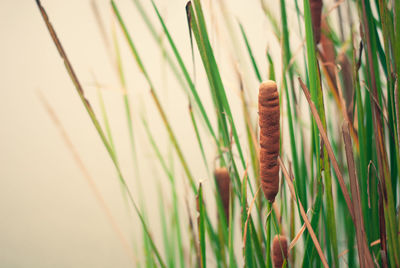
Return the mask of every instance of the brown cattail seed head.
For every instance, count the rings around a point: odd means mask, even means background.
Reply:
[[[267,81],[260,84],[258,101],[260,133],[260,170],[261,186],[265,196],[272,204],[279,189],[279,166],[277,161],[280,145],[279,146],[280,136],[280,120],[279,97],[276,84],[274,81]]]
[[[341,68],[341,72],[343,80],[343,87],[342,87],[345,100],[347,113],[351,121],[353,121],[354,96],[353,79],[353,75],[351,63],[345,53],[340,53],[338,57],[338,62]]]
[[[321,23],[321,29],[320,42],[323,54],[321,58],[322,58],[323,63],[326,67],[329,77],[329,78],[332,82],[335,88],[337,88],[336,80],[335,75],[335,71],[336,67],[335,62],[336,57],[334,44],[333,44],[332,40],[328,37],[330,30],[329,26],[327,23],[325,18]]]
[[[219,195],[220,195],[225,214],[226,219],[228,224],[229,220],[229,210],[230,190],[231,180],[227,168],[223,167],[224,168],[217,168],[214,172],[214,174]]]
[[[311,16],[313,28],[314,37],[316,44],[318,44],[320,40],[321,28],[321,22],[322,4],[322,0],[310,0],[310,4]]]
[[[288,253],[288,249],[287,240],[285,236],[280,235],[276,235],[273,240],[272,249],[272,259],[274,268],[281,268],[283,265],[285,258],[287,261]]]

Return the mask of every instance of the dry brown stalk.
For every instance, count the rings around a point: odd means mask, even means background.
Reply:
[[[289,246],[289,247],[288,251],[290,252],[292,250],[299,240],[304,232],[306,228],[306,226],[304,223],[302,226],[291,242]],[[291,255],[292,257],[293,253],[293,251]]]
[[[79,154],[77,149],[72,142],[68,134],[60,120],[56,114],[53,108],[44,96],[41,91],[37,91],[38,97],[43,105],[54,124],[58,129],[67,147],[70,151],[78,167],[82,173],[94,195],[99,205],[102,209],[110,223],[111,226],[121,243],[126,253],[133,262],[134,264],[138,264],[138,260],[134,254],[133,255],[133,250],[112,213],[110,208],[107,204],[102,195],[93,178],[86,167],[82,159]]]
[[[328,268],[329,266],[327,262],[326,258],[322,250],[319,242],[312,227],[310,222],[302,205],[301,200],[297,199],[295,191],[294,186],[288,172],[285,167],[280,157],[278,157],[278,162],[282,169],[283,174],[286,182],[288,185],[291,194],[293,199],[297,200],[300,213],[309,232],[311,238],[320,257],[322,263],[325,268]]]
[[[338,164],[331,145],[328,138],[325,130],[323,126],[317,110],[315,105],[311,99],[311,96],[306,86],[299,77],[299,82],[308,102],[313,116],[315,120],[317,126],[320,132],[321,137],[327,150],[330,161],[331,159],[332,166],[337,176],[338,182],[343,194],[350,214],[353,221],[355,221],[354,214],[354,210],[352,202],[348,191]]]
[[[345,121],[342,127],[343,137],[345,145],[346,156],[348,165],[351,192],[352,196],[352,200],[354,209],[355,224],[357,243],[359,259],[360,263],[360,267],[373,267],[373,261],[369,249],[367,242],[365,230],[364,226],[364,222],[360,198],[360,192],[356,172],[353,153],[352,148],[352,144],[349,129],[349,124]]]

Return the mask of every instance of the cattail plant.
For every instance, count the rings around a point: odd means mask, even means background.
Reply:
[[[279,97],[276,84],[274,81],[266,81],[261,84],[259,90],[258,102],[260,133],[260,176],[262,189],[267,200],[273,203],[278,192],[279,188],[279,166],[277,160],[279,152],[280,146],[279,142],[280,138],[280,120]]]
[[[152,198],[139,199],[144,209],[138,206],[124,177],[126,167],[115,149],[104,103],[99,101],[105,128],[96,115],[97,110],[78,79],[80,74],[75,71],[40,1],[36,0],[41,15],[81,100],[113,164],[122,187],[138,217],[144,238],[136,246],[145,252],[138,252],[144,265],[162,267],[193,267],[196,260],[198,267],[214,266],[223,267],[283,267],[288,260],[288,242],[294,239],[290,261],[292,267],[351,267],[371,267],[373,259],[379,267],[400,267],[399,221],[397,208],[399,203],[400,129],[399,89],[400,85],[400,49],[395,45],[400,39],[400,1],[385,0],[375,1],[346,1],[346,5],[327,1],[325,19],[321,15],[323,0],[292,1],[295,8],[286,9],[286,4],[291,1],[280,0],[280,20],[269,8],[266,0],[261,1],[264,12],[275,34],[265,31],[257,33],[255,37],[269,35],[283,45],[281,50],[267,50],[269,72],[258,67],[256,56],[265,53],[250,44],[252,39],[246,37],[246,23],[239,22],[244,43],[237,40],[231,15],[223,6],[214,12],[224,18],[223,39],[218,36],[211,43],[209,33],[214,24],[208,24],[209,10],[203,8],[210,1],[192,0],[186,4],[186,14],[192,51],[192,61],[198,53],[204,66],[199,76],[193,68],[193,76],[185,62],[189,62],[179,50],[176,41],[185,39],[175,37],[157,6],[163,1],[152,0],[152,13],[142,6],[141,0],[132,1],[165,60],[166,73],[173,75],[190,102],[189,112],[194,143],[182,143],[178,138],[188,133],[172,124],[163,99],[157,97],[163,83],[156,83],[159,78],[144,60],[157,61],[153,50],[140,51],[142,38],[131,35],[128,23],[118,9],[120,0],[110,0],[112,9],[127,47],[138,67],[150,90],[148,97],[153,100],[172,150],[170,154],[165,155],[144,115],[142,121],[157,162],[171,184],[171,197],[173,212],[166,214],[163,201],[159,206],[162,234],[160,238],[153,235],[153,221],[148,217],[145,202],[153,202]],[[254,107],[249,104],[255,101],[245,90],[251,88],[251,75],[247,75],[246,64],[234,64],[241,92],[240,98],[245,124],[241,127],[237,124],[240,116],[234,94],[227,94],[225,70],[221,69],[224,59],[242,62],[240,44],[244,44],[254,71],[253,82],[282,77],[282,96],[285,100],[285,115],[281,123],[288,126],[288,148],[280,148],[280,101],[275,81],[265,81],[259,86],[258,105],[260,133],[259,149],[257,145],[257,129],[252,123]],[[215,151],[223,166],[214,170],[218,216],[218,221],[213,221],[207,193],[212,177],[208,164],[207,151]],[[184,156],[195,149],[201,153],[207,179],[197,187],[198,181],[203,175],[192,172],[200,160]],[[279,178],[280,167],[287,182],[282,189],[289,189],[292,197],[290,206],[285,203],[286,197],[274,203],[280,185]],[[136,144],[133,133],[134,112],[142,113],[126,107],[126,116],[131,145]],[[186,202],[181,202],[177,195],[180,176],[187,180]],[[203,82],[208,82],[212,100],[213,118],[203,95]],[[226,41],[235,49],[227,49],[227,58],[213,49],[221,41]],[[122,82],[124,74],[122,59],[117,56],[116,72]],[[259,184],[268,202],[259,202],[257,192],[253,187]],[[113,40],[115,55],[119,55],[119,34],[115,32]],[[234,224],[233,214],[237,210],[243,224]],[[290,236],[276,235],[272,242],[273,235],[281,233],[284,228],[290,229]],[[294,19],[289,24],[287,18],[297,14],[297,26],[293,27]],[[135,168],[140,167],[144,157],[135,157]],[[282,68],[278,68],[273,59],[282,56]],[[295,80],[298,76],[300,83],[303,92],[296,90]],[[128,85],[126,83],[125,105],[129,107]],[[312,118],[300,109],[301,105],[311,111]],[[308,231],[297,230],[300,220]],[[346,121],[342,134],[336,126]],[[197,197],[197,209],[189,201]],[[161,27],[165,42],[159,42]],[[328,116],[331,111],[340,111],[337,116]],[[346,185],[346,178],[350,183],[351,197]],[[193,212],[197,215],[197,229],[194,223]],[[346,16],[341,19],[340,10],[346,11]],[[98,25],[107,38],[100,20]],[[270,214],[265,218],[264,206]],[[339,20],[331,19],[336,12]],[[293,46],[302,48],[294,53]],[[132,146],[133,155],[139,152]],[[286,170],[285,161],[292,169]],[[303,10],[297,3],[303,1]],[[182,212],[184,204],[188,213]],[[242,232],[241,240],[236,234]],[[142,175],[137,168],[138,178]]]
[[[285,236],[281,235],[276,235],[273,240],[272,249],[271,256],[272,254],[272,260],[274,268],[280,268],[282,267],[285,260],[287,261],[288,255],[288,249],[287,240]]]
[[[322,3],[323,5],[322,0],[310,0],[311,17],[312,21],[314,37],[316,43],[318,44],[320,40],[321,32],[321,21]]]
[[[218,168],[214,171],[214,175],[216,182],[218,193],[220,197],[224,211],[227,223],[228,221],[229,223],[229,210],[230,190],[231,182],[228,169],[224,167],[220,168]]]

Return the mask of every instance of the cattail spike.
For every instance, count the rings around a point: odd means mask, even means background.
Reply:
[[[277,158],[279,153],[280,127],[280,120],[279,97],[276,84],[274,81],[266,81],[261,84],[259,90],[258,104],[259,112],[260,138],[260,176],[262,189],[267,200],[269,200],[272,204],[279,189],[279,166],[277,162]]]
[[[287,262],[288,254],[288,245],[286,237],[281,235],[276,235],[273,240],[272,249],[272,260],[274,268],[281,268],[283,265],[285,258]]]
[[[222,168],[217,168],[214,172],[214,174],[219,195],[220,195],[225,214],[226,219],[228,224],[229,220],[229,210],[230,192],[230,188],[231,182],[229,174],[228,169],[224,167]]]
[[[351,122],[353,122],[354,95],[353,78],[352,66],[347,56],[344,52],[343,52],[339,54],[338,58],[338,62],[341,68],[341,70],[343,81],[343,93],[346,104],[346,108],[348,116]]]
[[[335,69],[337,68],[335,63],[336,57],[335,49],[334,45],[332,41],[329,37],[330,31],[329,25],[327,23],[326,19],[325,19],[321,21],[321,31],[320,39],[321,49],[323,53],[321,57],[322,61],[325,66],[330,80],[333,83],[335,91],[337,88],[337,86],[335,74]]]
[[[320,40],[321,30],[321,22],[322,4],[323,6],[322,0],[310,0],[310,4],[311,16],[313,27],[313,31],[314,35],[315,43],[318,44]]]

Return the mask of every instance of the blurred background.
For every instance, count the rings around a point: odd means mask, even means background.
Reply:
[[[130,267],[134,265],[120,241],[60,132],[60,127],[54,124],[39,97],[41,93],[52,107],[72,143],[124,236],[140,258],[141,227],[137,217],[124,200],[114,167],[77,94],[33,0],[1,0],[0,5],[0,84],[0,267]],[[141,121],[141,116],[145,117],[163,155],[175,154],[150,95],[148,85],[138,69],[114,16],[109,1],[95,0],[110,43],[114,31],[119,41],[133,118],[134,135],[140,172],[135,173],[129,139],[121,88],[113,64],[95,18],[92,5],[94,0],[43,0],[42,2],[98,117],[102,122],[97,83],[103,95],[122,171],[137,201],[137,187],[142,187],[152,233],[156,241],[160,241],[159,214],[158,208],[160,188],[169,184],[160,167],[150,146]],[[185,155],[198,181],[205,180],[205,188],[209,185],[198,147],[194,146],[195,136],[188,112],[188,99],[166,65],[159,47],[149,33],[131,0],[116,0],[117,4],[154,83]],[[258,1],[223,0],[217,1],[203,1],[212,40],[224,45],[215,47],[217,59],[221,64],[222,75],[232,107],[236,107],[240,115],[239,85],[234,64],[242,64],[251,68],[247,55],[241,63],[231,55],[244,55],[245,51],[238,51],[224,39],[225,26],[221,22],[221,2],[231,12],[234,26],[239,19],[244,27],[261,70],[267,74],[266,48],[271,49],[276,68],[280,68],[280,49]],[[157,4],[189,69],[193,73],[192,58],[185,10],[186,0],[158,0]],[[196,51],[196,82],[207,109],[213,106],[199,56]],[[183,203],[187,179],[179,167],[175,171],[179,196]],[[245,82],[246,91],[255,99],[258,90],[256,77]],[[140,0],[156,26],[160,25],[149,0]],[[211,167],[216,154],[211,143],[205,146],[207,158]],[[243,123],[238,121],[240,138],[245,139]],[[169,49],[159,26],[156,30]],[[266,1],[274,11],[275,1]],[[236,26],[234,30],[241,41],[240,32]],[[288,3],[288,9],[293,10],[292,3]],[[257,106],[253,102],[254,114]],[[137,176],[142,183],[138,186]]]

